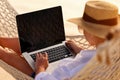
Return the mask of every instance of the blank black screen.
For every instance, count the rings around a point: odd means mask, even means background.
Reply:
[[[60,43],[65,40],[64,26],[63,22],[62,11],[61,6],[57,6],[57,7],[50,8],[38,11],[31,12],[29,13],[21,14],[16,16],[18,31],[20,43],[21,49],[22,54],[24,52],[29,52],[40,49],[50,46],[55,44]]]

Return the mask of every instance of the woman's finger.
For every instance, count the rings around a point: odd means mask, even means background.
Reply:
[[[48,55],[49,54],[45,53],[45,58],[48,59]]]
[[[41,53],[37,53],[36,56],[36,58],[37,60],[42,58],[42,54]]]
[[[48,59],[48,54],[46,52],[42,55],[47,59]]]
[[[39,58],[39,53],[37,53],[36,56],[36,62]]]

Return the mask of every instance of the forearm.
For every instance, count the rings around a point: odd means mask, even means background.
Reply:
[[[36,75],[42,72],[45,72],[46,71],[45,68],[40,68],[38,69],[37,69],[35,73],[36,73]]]

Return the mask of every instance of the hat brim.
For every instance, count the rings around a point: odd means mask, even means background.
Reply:
[[[98,24],[87,22],[81,18],[73,18],[68,20],[68,21],[78,25],[78,28],[80,32],[83,30],[88,31],[86,32],[90,32],[89,33],[101,38],[106,38],[106,36],[109,32],[111,29],[115,28],[120,27],[120,14],[118,17],[118,24],[113,26],[110,26]]]

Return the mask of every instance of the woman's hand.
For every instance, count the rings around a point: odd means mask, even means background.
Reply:
[[[76,55],[78,53],[83,49],[76,44],[75,43],[74,41],[70,40],[66,42],[66,46]]]
[[[41,72],[44,72],[47,68],[49,63],[48,62],[48,57],[47,53],[41,54],[42,53],[38,53],[36,56],[36,62],[35,66],[36,70],[36,75]]]

